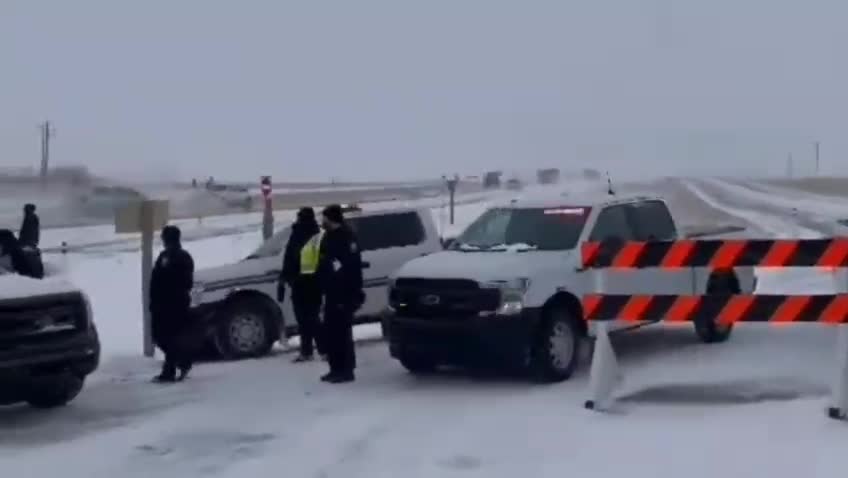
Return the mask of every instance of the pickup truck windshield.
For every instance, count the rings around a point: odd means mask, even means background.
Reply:
[[[474,251],[496,251],[511,250],[518,251],[541,250],[567,250],[575,248],[591,208],[583,207],[564,206],[552,208],[496,208],[488,210],[470,225],[456,240],[451,246],[451,250]]]

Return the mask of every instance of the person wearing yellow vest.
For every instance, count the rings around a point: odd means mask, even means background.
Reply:
[[[303,208],[298,211],[297,218],[291,228],[291,232],[284,255],[282,272],[278,286],[278,299],[282,302],[285,297],[285,285],[290,286],[292,306],[297,323],[300,340],[300,352],[295,362],[312,361],[315,347],[322,356],[324,353],[320,330],[321,290],[315,273],[318,267],[319,251],[322,234],[312,208]]]

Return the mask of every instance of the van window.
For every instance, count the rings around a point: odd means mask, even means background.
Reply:
[[[601,241],[613,238],[630,241],[635,239],[635,235],[630,225],[627,210],[627,206],[621,205],[606,207],[599,214],[595,225],[589,239],[591,241]]]
[[[360,250],[364,251],[413,246],[420,244],[425,241],[426,235],[424,226],[417,212],[412,212],[395,213],[357,217],[348,219],[347,222],[357,235]]]
[[[631,206],[631,211],[632,217],[636,230],[636,239],[640,241],[665,241],[677,239],[676,229],[670,213],[664,202],[655,200],[636,203]]]

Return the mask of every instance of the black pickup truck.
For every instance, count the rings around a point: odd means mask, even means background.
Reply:
[[[8,405],[24,401],[37,408],[50,408],[65,405],[81,392],[85,378],[99,366],[100,345],[90,306],[86,295],[65,281],[55,279],[39,280],[3,272],[0,268],[0,405]]]

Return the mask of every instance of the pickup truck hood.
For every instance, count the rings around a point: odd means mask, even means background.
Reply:
[[[59,294],[80,292],[80,289],[67,280],[57,277],[53,277],[42,279],[35,279],[28,277],[10,273],[6,274],[0,274],[0,301],[24,298],[45,296]]]
[[[573,251],[538,251],[516,252],[477,252],[443,251],[415,259],[407,263],[398,270],[394,277],[437,278],[458,278],[482,281],[502,280],[514,278],[532,278],[542,272],[553,269],[573,267],[570,261]]]
[[[276,267],[272,267],[269,261],[261,259],[251,259],[215,267],[206,268],[195,271],[194,278],[195,283],[211,284],[218,282],[236,279],[240,279],[263,276],[268,276],[278,274],[281,267],[281,260],[274,259],[273,263],[278,265]]]

